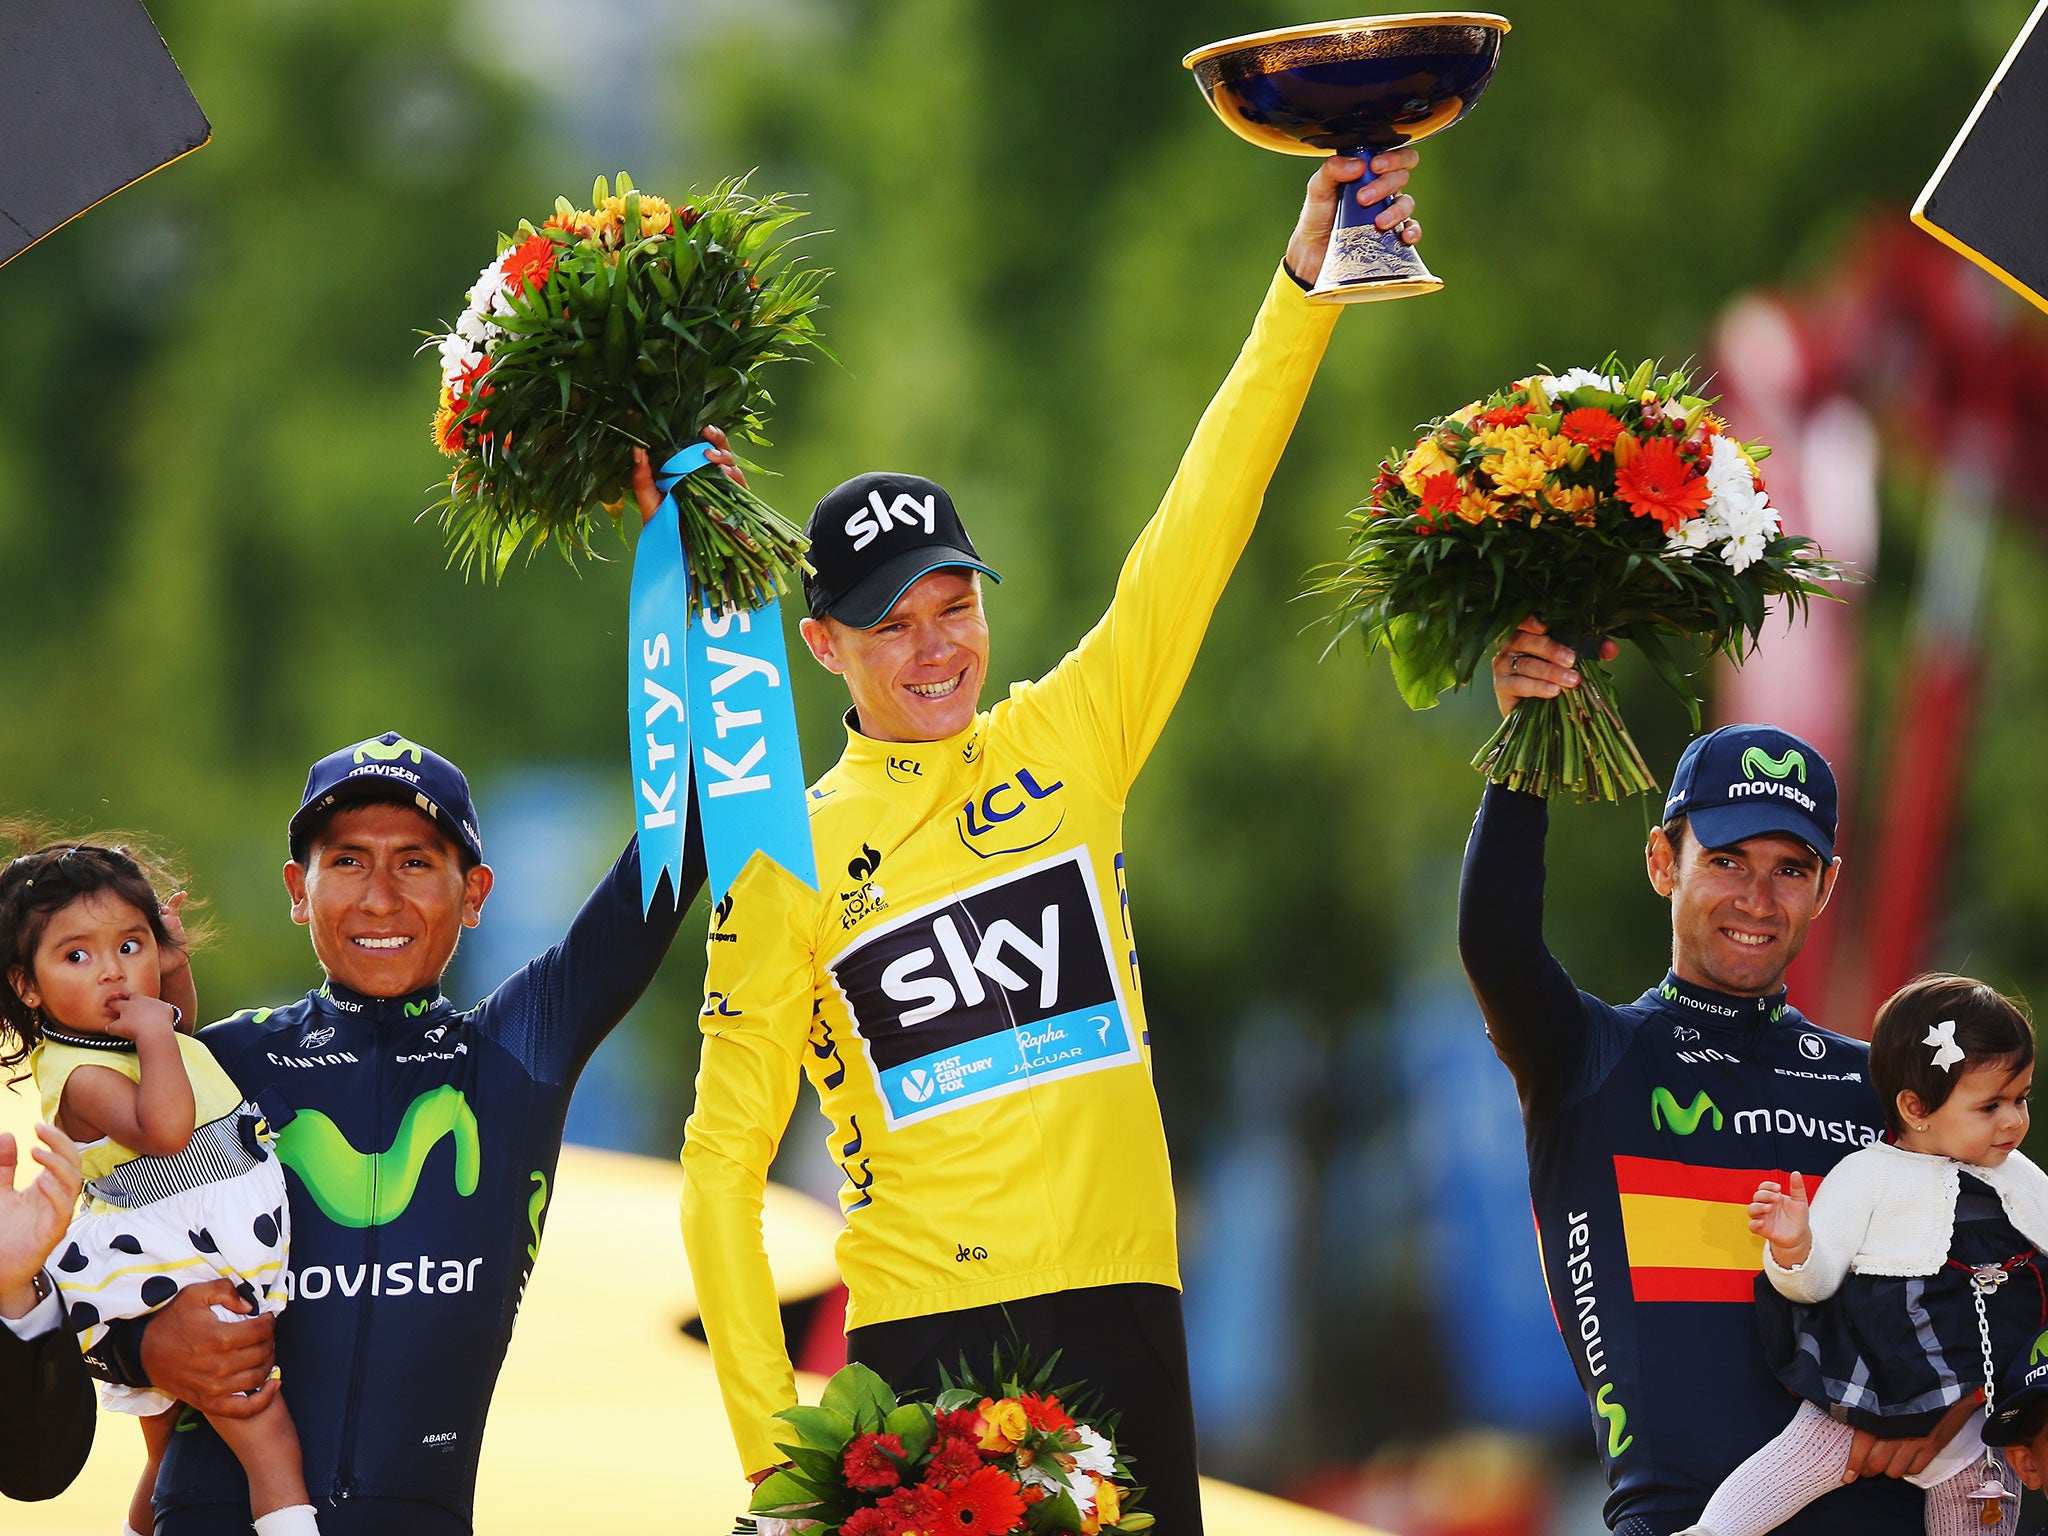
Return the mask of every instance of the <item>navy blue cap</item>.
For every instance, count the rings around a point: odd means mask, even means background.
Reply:
[[[392,730],[336,751],[316,762],[309,771],[302,804],[289,823],[288,833],[292,859],[303,862],[310,834],[326,812],[345,804],[381,799],[415,806],[438,822],[477,863],[484,858],[475,809],[465,776],[449,760]]]
[[[1837,821],[1837,785],[1829,764],[1813,746],[1792,734],[1765,724],[1728,725],[1696,738],[1687,746],[1674,773],[1663,816],[1665,822],[1683,814],[1704,847],[1727,848],[1758,835],[1779,834],[1798,838],[1827,861],[1833,860]]]
[[[2048,1402],[2048,1358],[2044,1358],[2044,1345],[2048,1345],[2048,1332],[2036,1339],[2031,1350],[2016,1358],[2001,1381],[1993,1409],[1984,1423],[1981,1436],[1988,1445],[2001,1447],[2021,1443],[2027,1439],[2023,1423],[2035,1408]]]
[[[819,500],[806,527],[812,571],[804,581],[808,609],[812,617],[828,616],[857,629],[877,625],[914,581],[934,570],[955,567],[976,570],[999,582],[1001,577],[980,559],[946,490],[924,477],[894,472],[870,472],[841,483]]]

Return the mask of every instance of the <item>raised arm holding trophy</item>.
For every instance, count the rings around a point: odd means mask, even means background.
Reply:
[[[846,680],[851,699],[843,756],[809,791],[820,887],[813,891],[764,859],[741,871],[713,918],[696,1103],[685,1144],[684,1233],[703,1317],[744,1467],[761,1478],[786,1459],[792,1435],[774,1421],[796,1398],[759,1227],[763,1182],[806,1073],[821,1096],[847,1224],[836,1253],[849,1289],[848,1353],[900,1391],[937,1392],[942,1368],[987,1355],[1013,1333],[1122,1414],[1116,1445],[1131,1456],[1159,1531],[1194,1536],[1202,1529],[1170,1176],[1128,907],[1122,828],[1124,801],[1182,690],[1215,604],[1247,539],[1340,310],[1314,301],[1341,208],[1403,251],[1419,237],[1403,187],[1417,157],[1398,133],[1369,158],[1330,154],[1310,179],[1300,218],[1246,345],[1202,419],[1161,504],[1128,556],[1107,614],[1049,674],[980,709],[991,649],[980,584],[991,578],[946,490],[915,474],[873,469],[828,492],[813,512],[804,640],[819,663]]]

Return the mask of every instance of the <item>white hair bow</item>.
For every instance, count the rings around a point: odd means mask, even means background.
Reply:
[[[1955,1020],[1945,1020],[1931,1027],[1922,1044],[1935,1048],[1931,1064],[1946,1072],[1952,1070],[1953,1065],[1964,1060],[1965,1052],[1955,1041]]]

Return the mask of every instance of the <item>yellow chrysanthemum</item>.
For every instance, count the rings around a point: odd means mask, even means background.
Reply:
[[[1400,470],[1401,482],[1412,495],[1421,496],[1427,479],[1431,476],[1446,472],[1456,473],[1458,466],[1433,435],[1417,443]]]
[[[1533,497],[1542,491],[1551,468],[1542,454],[1530,448],[1515,448],[1487,460],[1486,467],[1501,497],[1527,496]]]
[[[448,455],[458,456],[462,449],[455,431],[460,414],[450,387],[444,382],[441,387],[439,399],[432,426],[432,439],[437,449]]]
[[[1457,510],[1458,514],[1465,522],[1475,524],[1489,517],[1498,518],[1502,515],[1501,506],[1489,495],[1476,489],[1466,489]]]
[[[1544,499],[1553,512],[1570,517],[1579,526],[1589,526],[1594,519],[1594,511],[1598,498],[1596,490],[1591,486],[1553,487],[1545,492]]]
[[[673,213],[671,205],[665,199],[642,192],[639,202],[641,226],[641,237],[648,238],[670,232],[673,225]]]

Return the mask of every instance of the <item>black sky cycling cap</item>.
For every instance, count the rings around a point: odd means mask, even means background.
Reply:
[[[1698,840],[1708,848],[1726,848],[1756,836],[1775,833],[1798,838],[1827,861],[1833,860],[1837,821],[1837,786],[1828,762],[1810,743],[1769,725],[1739,724],[1722,727],[1695,739],[1687,746],[1674,773],[1662,819],[1686,816]]]
[[[338,806],[378,799],[413,805],[434,819],[455,839],[471,861],[482,863],[483,853],[474,805],[465,776],[450,761],[394,731],[347,746],[317,761],[309,771],[302,804],[288,825],[291,858],[303,864],[310,836],[326,813]]]
[[[865,629],[878,623],[913,582],[933,569],[965,566],[1000,582],[1000,575],[980,560],[946,490],[924,477],[894,472],[868,472],[840,484],[819,500],[806,527],[814,573],[805,577],[805,595],[811,617],[829,616],[851,627]]]

